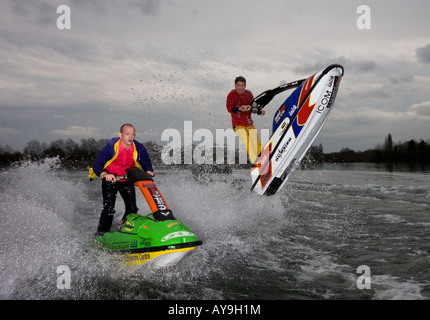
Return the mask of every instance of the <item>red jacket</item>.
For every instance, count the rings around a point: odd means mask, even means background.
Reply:
[[[254,98],[250,90],[245,90],[243,94],[238,94],[235,89],[228,94],[226,104],[227,109],[231,114],[232,120],[232,124],[233,128],[237,126],[244,126],[248,127],[253,125],[253,121],[251,117],[251,111],[244,111],[242,112],[238,110],[238,107],[245,105],[250,105]]]

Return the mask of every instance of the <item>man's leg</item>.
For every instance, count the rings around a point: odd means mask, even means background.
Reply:
[[[261,152],[262,146],[261,148],[261,143],[258,137],[257,131],[255,127],[251,126],[248,130],[249,134],[248,135],[249,139],[250,151],[249,151],[251,162],[254,163],[258,157]],[[252,153],[252,157],[251,159],[251,155]]]
[[[258,157],[261,151],[261,144],[257,134],[257,131],[254,126],[246,127],[242,126],[238,126],[234,128],[235,133],[237,134],[242,142],[245,146],[251,163],[254,163]]]
[[[102,182],[103,207],[99,221],[97,232],[104,233],[109,232],[111,227],[115,212],[116,193],[117,193],[116,185],[103,179]]]
[[[122,218],[123,222],[129,213],[137,213],[138,211],[136,200],[135,186],[129,182],[125,181],[126,182],[122,182],[116,183],[119,185],[118,188],[125,205],[125,212]]]

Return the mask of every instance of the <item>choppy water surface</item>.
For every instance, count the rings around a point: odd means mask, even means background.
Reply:
[[[167,269],[156,270],[144,265],[136,268],[123,267],[112,255],[102,253],[91,246],[91,238],[96,229],[101,207],[100,181],[89,182],[85,171],[71,168],[63,169],[54,158],[38,163],[26,163],[1,171],[0,292],[0,299],[364,299],[430,299],[430,173],[426,171],[388,171],[383,168],[327,166],[320,170],[296,171],[285,188],[273,197],[262,197],[249,191],[250,179],[247,171],[234,171],[233,176],[206,184],[199,184],[192,177],[190,171],[158,171],[155,181],[175,215],[191,227],[204,243],[178,265]],[[67,266],[71,272],[70,289],[59,289],[56,284],[60,274],[56,269],[60,266]],[[357,289],[357,281],[362,274],[356,272],[359,266],[367,266],[370,271],[370,289]],[[123,214],[123,203],[118,199],[116,222]],[[139,197],[140,214],[148,211],[143,197]],[[247,180],[241,185],[230,184],[234,178]]]

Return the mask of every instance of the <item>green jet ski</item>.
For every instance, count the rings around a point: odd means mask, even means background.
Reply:
[[[183,257],[203,243],[196,238],[194,233],[181,221],[173,216],[172,212],[166,203],[161,193],[154,183],[152,177],[140,169],[135,168],[131,168],[127,170],[127,179],[140,189],[148,204],[152,212],[145,216],[134,213],[127,216],[119,231],[107,232],[101,236],[96,234],[94,238],[99,248],[106,251],[123,255],[122,260],[127,265],[134,266],[142,264],[151,260],[159,267],[167,267],[177,264]]]

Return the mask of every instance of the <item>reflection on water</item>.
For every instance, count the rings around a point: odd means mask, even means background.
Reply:
[[[425,174],[430,174],[430,164],[426,163],[379,163],[357,162],[346,162],[342,163],[322,163],[322,169],[327,170],[340,170],[363,171],[375,171],[398,172],[417,172]]]

